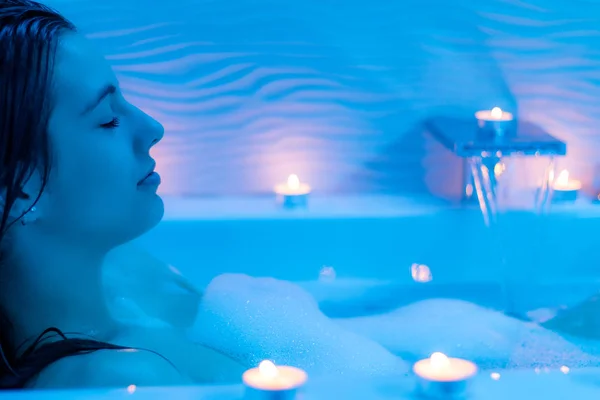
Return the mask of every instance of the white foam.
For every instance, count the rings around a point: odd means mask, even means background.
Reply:
[[[435,351],[441,351],[449,355],[466,358],[475,361],[483,368],[510,367],[555,367],[565,365],[570,367],[581,366],[600,365],[600,359],[585,352],[576,344],[568,341],[559,335],[532,323],[524,322],[461,300],[439,299],[431,299],[412,304],[398,309],[393,312],[377,316],[336,320],[340,325],[347,329],[376,341],[392,352],[408,359],[417,359],[426,357]]]
[[[271,278],[254,278],[244,275],[220,275],[212,281],[206,290],[195,326],[189,333],[192,339],[229,355],[247,365],[256,365],[264,359],[270,359],[278,363],[298,366],[315,375],[350,373],[360,373],[370,375],[392,375],[406,373],[408,366],[401,360],[373,341],[344,329],[320,312],[317,302],[311,295],[296,284]]]
[[[221,275],[213,280],[207,288],[194,327],[189,331],[192,339],[230,355],[247,365],[257,365],[262,359],[271,359],[278,363],[300,366],[313,374],[359,373],[377,375],[386,375],[406,372],[407,366],[399,357],[410,361],[426,357],[436,351],[473,360],[482,368],[515,367],[558,367],[564,365],[569,367],[600,366],[600,343],[592,341],[571,342],[557,334],[532,323],[527,323],[461,300],[435,299],[420,301],[385,314],[374,316],[331,320],[320,311],[317,299],[321,302],[334,300],[341,303],[358,304],[379,291],[382,282],[370,282],[366,287],[355,282],[347,282],[332,293],[314,285],[302,283],[312,294],[294,283],[268,278],[254,278],[244,275]],[[130,299],[114,295],[109,302],[116,318],[129,324],[152,327],[163,326],[164,322],[148,316]],[[334,285],[326,285],[330,290]]]

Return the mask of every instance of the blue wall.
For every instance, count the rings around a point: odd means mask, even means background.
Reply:
[[[285,0],[176,0],[168,1],[128,0],[50,0],[50,4],[70,17],[100,46],[116,69],[127,97],[165,124],[168,134],[155,153],[164,181],[163,194],[245,194],[266,192],[293,171],[323,192],[432,192],[447,197],[457,193],[460,179],[459,163],[424,133],[418,122],[432,113],[472,114],[475,110],[500,105],[538,123],[569,143],[569,156],[558,164],[589,185],[593,184],[597,156],[600,152],[600,3],[595,1],[551,0],[369,0]]]

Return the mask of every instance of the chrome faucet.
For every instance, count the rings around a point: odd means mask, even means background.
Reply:
[[[498,184],[497,177],[494,172],[502,159],[514,156],[546,157],[548,161],[542,180],[542,184],[537,192],[534,207],[537,212],[544,211],[549,202],[552,188],[551,182],[554,175],[554,157],[566,155],[566,143],[554,137],[537,125],[526,122],[515,124],[514,129],[497,136],[481,131],[475,118],[471,119],[464,119],[445,117],[427,119],[425,126],[438,141],[455,154],[463,159],[462,200],[467,201],[477,199],[485,221],[489,225],[495,221],[497,213],[497,190]]]
[[[515,277],[511,275],[510,261],[506,260],[509,256],[502,250],[504,241],[502,235],[502,231],[497,223],[498,207],[498,176],[496,168],[504,165],[503,159],[515,156],[544,157],[547,161],[539,187],[535,195],[534,210],[541,213],[547,210],[552,194],[555,157],[566,155],[566,143],[554,137],[538,126],[530,123],[515,124],[510,131],[503,131],[501,135],[482,134],[476,119],[460,119],[442,117],[426,120],[426,127],[435,138],[455,154],[463,159],[463,169],[462,196],[464,201],[477,200],[486,225],[491,228],[490,246],[499,248],[504,274],[501,278],[503,294],[506,302],[506,312],[514,315],[517,311],[512,289]]]

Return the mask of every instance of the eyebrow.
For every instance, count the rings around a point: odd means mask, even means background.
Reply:
[[[98,104],[102,102],[108,95],[115,93],[117,89],[115,85],[113,84],[108,84],[101,89],[95,97],[94,101],[85,107],[81,114],[85,114],[91,111],[98,106]]]

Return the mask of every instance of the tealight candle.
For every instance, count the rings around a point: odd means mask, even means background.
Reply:
[[[553,195],[552,200],[561,202],[570,201],[576,201],[578,194],[582,187],[581,181],[570,179],[568,170],[563,170],[556,179],[553,184]]]
[[[271,361],[266,360],[261,362],[257,368],[253,368],[248,370],[243,374],[242,379],[246,387],[246,391],[245,398],[261,400],[275,399],[280,400],[295,399],[298,391],[307,381],[307,373],[301,369],[289,366],[277,366]]]
[[[469,361],[457,358],[450,358],[442,353],[436,352],[431,355],[428,359],[421,360],[414,364],[413,370],[417,377],[418,390],[426,397],[435,398],[459,398],[463,396],[467,393],[467,385],[470,379],[476,375],[477,371],[477,366],[473,363]]]
[[[309,185],[305,183],[301,183],[299,177],[295,174],[290,174],[286,183],[280,184],[275,187],[275,192],[277,196],[277,201],[285,207],[290,208],[301,206],[306,206],[308,200],[308,196],[311,191],[311,189]]]
[[[495,107],[490,110],[486,110],[478,111],[474,114],[478,121],[478,125],[481,131],[487,134],[490,134],[494,136],[501,137],[510,132],[514,121],[512,113],[504,111],[499,107]]]

